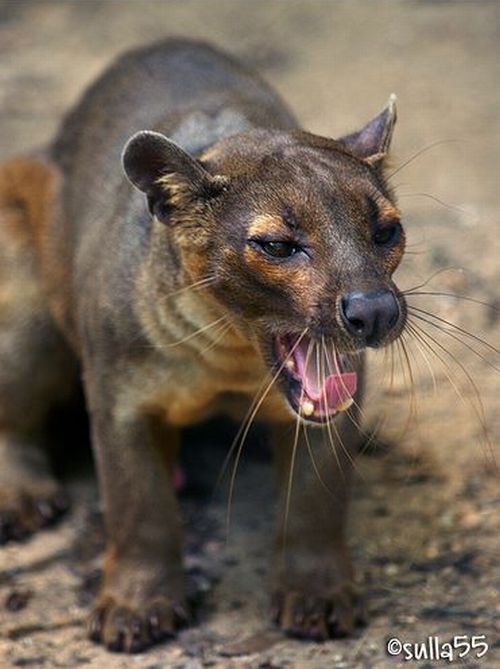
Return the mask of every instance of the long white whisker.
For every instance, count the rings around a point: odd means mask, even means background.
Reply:
[[[244,428],[235,458],[235,465],[232,472],[229,489],[229,495],[226,519],[226,532],[228,535],[230,521],[232,500],[238,462],[239,462],[244,444],[252,423],[259,410],[275,382],[278,378],[287,363],[306,334],[308,329],[306,327],[292,347],[258,401],[255,406]],[[234,441],[231,450],[232,450],[236,441]]]

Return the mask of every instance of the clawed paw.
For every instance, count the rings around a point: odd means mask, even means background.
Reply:
[[[286,592],[281,591],[276,593],[273,599],[273,619],[287,635],[303,639],[321,641],[331,638],[338,638],[348,636],[354,632],[355,628],[365,624],[365,615],[362,601],[354,585],[348,584],[322,596],[315,596],[301,592],[290,591]]]
[[[114,598],[104,596],[96,606],[91,615],[88,626],[88,635],[91,640],[104,644],[109,650],[117,652],[136,653],[144,650],[152,645],[174,637],[179,629],[187,624],[188,617],[184,608],[166,597],[161,597],[147,602],[139,609],[117,603]]]
[[[69,498],[61,489],[51,494],[41,495],[26,493],[11,495],[0,501],[0,545],[11,541],[21,541],[38,530],[52,525],[60,519],[69,508],[70,504]]]

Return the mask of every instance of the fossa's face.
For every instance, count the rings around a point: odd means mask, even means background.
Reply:
[[[285,145],[270,151],[256,164],[229,180],[227,191],[216,208],[208,273],[218,278],[211,288],[221,302],[256,334],[265,358],[278,378],[292,410],[310,422],[324,422],[350,405],[357,386],[356,353],[367,346],[380,347],[395,339],[403,328],[406,312],[404,300],[391,278],[404,253],[404,236],[399,212],[378,168],[349,154],[338,144],[301,133]]]
[[[308,422],[324,423],[351,404],[357,388],[357,353],[367,346],[380,347],[394,340],[401,333],[406,317],[405,301],[391,278],[404,253],[404,235],[397,207],[383,177],[380,159],[358,157],[343,144],[301,132],[281,134],[258,131],[244,137],[226,140],[203,156],[198,165],[215,180],[198,189],[198,198],[188,194],[185,181],[168,177],[161,182],[169,189],[170,200],[157,199],[152,208],[172,229],[193,282],[211,276],[207,289],[228,311],[229,315],[253,334],[292,411]]]

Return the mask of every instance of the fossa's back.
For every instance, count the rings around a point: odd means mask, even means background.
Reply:
[[[112,211],[112,194],[125,179],[119,161],[125,143],[134,133],[144,129],[159,130],[195,155],[222,137],[256,127],[289,129],[295,126],[294,118],[279,97],[265,82],[223,53],[202,42],[170,38],[151,47],[136,49],[119,58],[86,92],[62,125],[50,153],[64,175],[64,187],[69,226],[78,221],[87,224],[95,220],[95,205],[104,200],[107,211]]]

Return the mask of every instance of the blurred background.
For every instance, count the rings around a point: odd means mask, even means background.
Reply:
[[[389,357],[376,354],[367,406],[367,431],[379,426],[377,441],[360,460],[352,514],[352,543],[360,580],[369,598],[371,625],[354,640],[341,640],[318,646],[277,638],[265,624],[271,478],[267,466],[259,460],[243,463],[237,489],[234,529],[227,544],[221,528],[224,499],[210,506],[184,502],[193,530],[188,536],[188,567],[196,590],[205,592],[198,627],[184,633],[179,641],[133,661],[136,667],[387,667],[385,639],[393,635],[409,641],[425,641],[428,635],[485,634],[494,642],[494,610],[499,604],[493,571],[499,546],[498,482],[495,455],[499,434],[499,356],[477,337],[498,346],[500,227],[500,2],[481,0],[331,1],[325,0],[0,0],[0,160],[49,142],[65,112],[114,57],[126,49],[170,35],[198,37],[215,43],[259,71],[284,97],[306,130],[334,137],[356,129],[380,110],[392,92],[397,93],[399,117],[393,148],[393,180],[408,232],[408,254],[398,282],[405,290],[430,280],[421,290],[436,294],[412,296],[411,303],[436,315],[417,324],[438,341],[407,338],[410,368],[402,351],[396,356],[394,375],[388,374]],[[10,546],[0,551],[0,587],[3,599],[17,587],[31,593],[21,612],[0,611],[0,655],[9,658],[8,666],[31,659],[31,666],[126,667],[129,660],[106,655],[85,640],[82,622],[100,563],[98,522],[95,518],[95,489],[90,476],[71,481],[78,504],[69,522],[21,547]],[[468,296],[485,304],[463,300],[452,295]],[[458,324],[458,331],[438,318]]]

